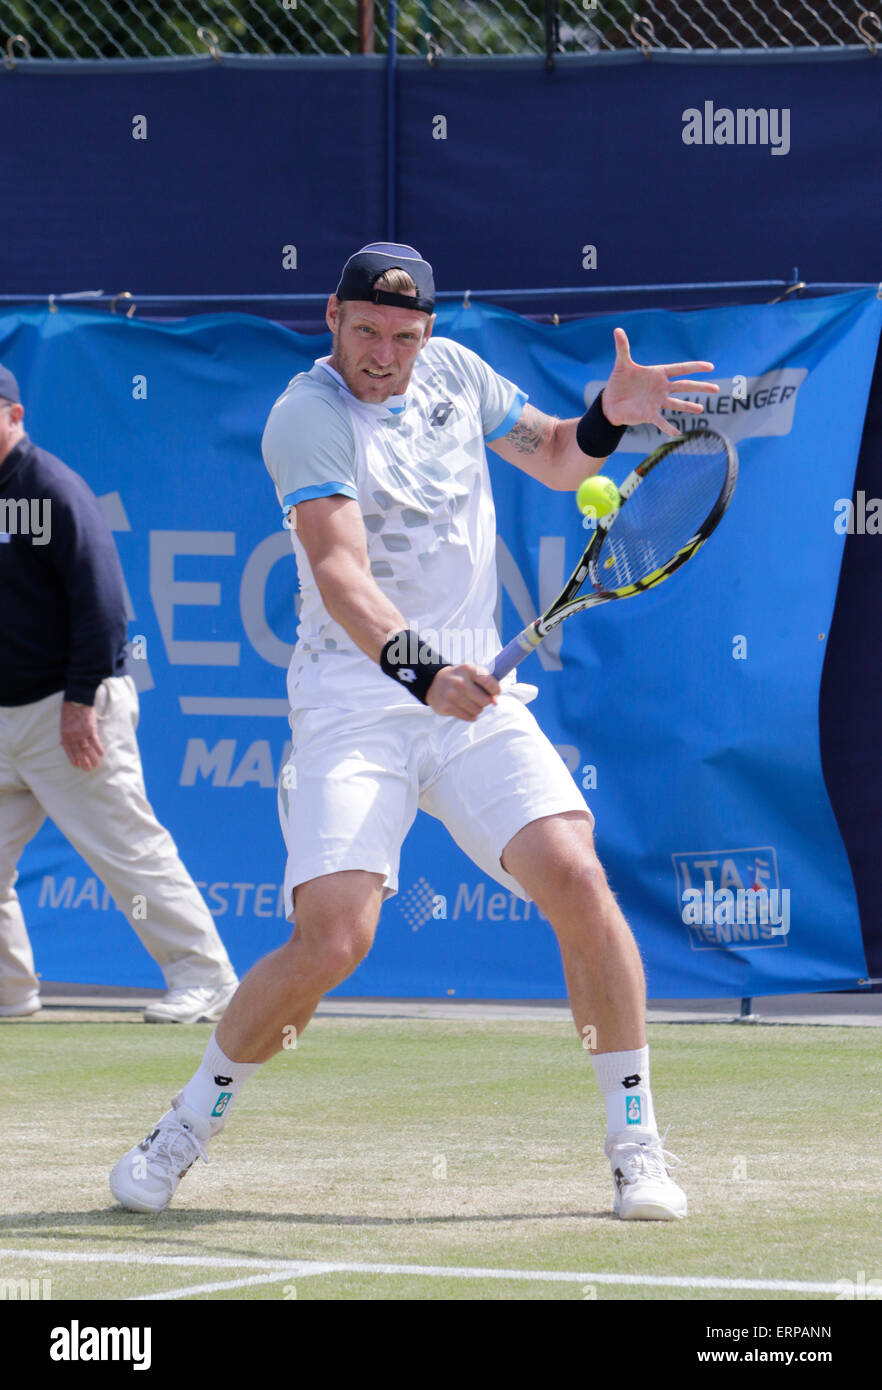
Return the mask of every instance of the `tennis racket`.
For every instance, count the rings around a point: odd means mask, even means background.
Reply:
[[[634,596],[657,586],[693,557],[718,525],[732,498],[738,476],[738,456],[729,440],[712,429],[696,429],[662,444],[633,470],[619,487],[622,503],[616,512],[599,519],[593,537],[560,595],[545,611],[504,647],[493,663],[492,675],[499,680],[535,650],[547,635],[573,614],[613,600]],[[578,594],[587,579],[593,592]]]

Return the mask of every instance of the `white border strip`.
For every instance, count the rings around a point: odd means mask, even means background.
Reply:
[[[834,1294],[842,1291],[842,1283],[664,1275],[619,1274],[606,1272],[506,1269],[459,1266],[435,1266],[335,1261],[293,1261],[246,1258],[152,1255],[147,1253],[50,1251],[8,1248],[0,1250],[0,1258],[37,1259],[47,1263],[130,1264],[217,1269],[257,1269],[269,1272],[262,1279],[231,1281],[227,1284],[205,1285],[148,1296],[154,1298],[171,1298],[241,1286],[254,1282],[280,1282],[283,1277],[301,1278],[333,1273],[365,1273],[377,1275],[599,1284],[615,1286],[819,1294]]]

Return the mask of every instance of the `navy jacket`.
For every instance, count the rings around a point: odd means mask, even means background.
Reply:
[[[21,706],[62,690],[66,700],[92,705],[97,688],[106,677],[125,673],[126,618],[124,581],[112,534],[95,496],[81,477],[54,456],[35,446],[26,434],[0,465],[0,706]]]

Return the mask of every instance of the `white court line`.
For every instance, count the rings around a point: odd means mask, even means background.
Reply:
[[[88,1252],[35,1250],[27,1249],[0,1249],[0,1258],[11,1257],[33,1258],[56,1263],[143,1264],[220,1269],[234,1269],[253,1268],[267,1270],[287,1270],[300,1267],[301,1262],[294,1260],[275,1260],[246,1257],[239,1258],[214,1256],[204,1257],[197,1256],[155,1255],[137,1252]]]
[[[165,1301],[221,1292],[257,1285],[279,1283],[287,1279],[294,1279],[306,1275],[313,1275],[330,1272],[334,1267],[317,1265],[313,1267],[292,1266],[289,1270],[251,1276],[247,1278],[192,1286],[152,1294],[132,1296],[124,1301]]]
[[[250,1258],[171,1256],[115,1252],[54,1252],[34,1250],[0,1249],[0,1257],[29,1258],[52,1262],[200,1267],[208,1269],[251,1268],[280,1272],[280,1277],[309,1277],[329,1273],[367,1273],[380,1275],[505,1280],[539,1282],[589,1283],[619,1286],[741,1291],[833,1294],[843,1291],[841,1282],[821,1282],[656,1275],[617,1274],[605,1272],[505,1269],[458,1266],[434,1266],[332,1261],[278,1261]],[[186,1290],[174,1291],[157,1297],[184,1296]]]

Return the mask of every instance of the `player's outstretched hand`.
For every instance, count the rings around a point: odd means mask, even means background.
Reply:
[[[646,366],[635,363],[631,357],[629,341],[623,328],[615,328],[616,363],[603,394],[603,412],[611,423],[617,425],[634,425],[650,423],[669,436],[676,437],[681,431],[660,413],[665,408],[684,414],[700,415],[704,409],[701,404],[684,400],[675,395],[675,391],[718,393],[719,385],[682,378],[688,373],[713,371],[713,363],[706,361],[692,361]]]
[[[483,708],[496,702],[495,698],[501,688],[499,683],[486,668],[467,663],[456,666],[445,667],[434,677],[426,698],[429,705],[436,714],[455,717],[474,723]]]

